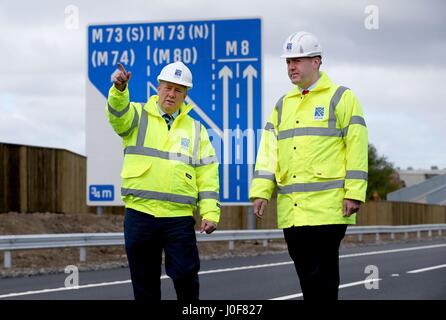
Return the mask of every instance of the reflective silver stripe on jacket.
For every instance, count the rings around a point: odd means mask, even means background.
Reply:
[[[219,200],[219,194],[218,192],[210,191],[203,191],[198,193],[198,201],[205,199],[212,199]]]
[[[364,125],[362,126],[366,127],[366,124],[364,118],[360,116],[352,116],[350,120],[350,121],[349,125],[342,130],[343,131],[343,135],[344,137],[347,136],[350,125],[355,124]]]
[[[335,109],[341,99],[343,94],[348,88],[343,86],[339,86],[336,90],[330,101],[329,110],[328,128],[336,128],[336,121],[337,121],[335,113]]]
[[[215,156],[210,156],[208,157],[207,157],[200,159],[199,163],[194,165],[196,167],[198,167],[215,163],[218,163],[218,158]]]
[[[188,156],[184,155],[180,153],[177,153],[162,151],[153,148],[138,146],[129,146],[124,149],[124,154],[132,154],[149,156],[163,159],[168,160],[174,160],[182,162],[186,164],[192,165],[192,158]]]
[[[350,120],[350,121],[349,125],[356,124],[362,125],[366,127],[366,124],[364,118],[360,116],[352,116]]]
[[[195,131],[195,136],[193,148],[192,159],[192,164],[198,164],[197,159],[198,161],[199,155],[199,148],[201,129],[201,125],[199,121],[195,120],[194,119]]]
[[[271,172],[263,170],[256,170],[254,173],[253,178],[261,178],[273,181],[274,182],[276,181],[275,176],[275,174]]]
[[[141,103],[142,110],[141,115],[141,119],[137,137],[136,146],[144,146],[144,142],[147,130],[148,124],[148,112],[144,109],[144,105]]]
[[[341,99],[343,94],[348,88],[343,86],[339,86],[336,90],[330,101],[329,110],[328,128],[311,127],[297,128],[280,131],[279,130],[278,139],[285,139],[290,138],[296,136],[319,136],[342,137],[344,132],[344,131],[336,128],[336,123],[337,121],[335,113],[335,108],[339,103]],[[283,96],[276,105],[279,113],[278,115],[278,119],[281,119],[282,115],[283,103]],[[280,120],[277,122],[280,123]]]
[[[126,113],[129,111],[130,107],[130,102],[123,110],[119,111],[115,110],[109,103],[107,103],[108,107],[108,111],[116,117],[121,117]]]
[[[290,138],[296,136],[320,136],[341,137],[343,132],[339,129],[328,128],[310,127],[305,127],[303,128],[297,128],[281,131],[280,131],[278,136],[278,140]]]
[[[202,159],[194,164],[192,158],[188,156],[178,153],[162,151],[153,148],[137,146],[129,146],[124,149],[124,154],[132,154],[149,156],[167,160],[179,161],[194,167],[198,167],[214,163],[218,163],[218,160],[216,156],[207,157]]]
[[[278,119],[277,128],[281,127],[280,126],[282,114],[283,104],[283,100],[286,95],[284,95],[277,101],[276,106],[278,114]]]
[[[193,197],[189,196],[180,195],[151,191],[139,190],[135,189],[121,188],[121,195],[124,196],[133,195],[133,196],[149,200],[154,200],[167,201],[176,203],[192,205],[196,205],[197,199]]]
[[[356,170],[348,170],[346,173],[346,179],[357,179],[368,180],[368,172],[364,171]]]
[[[270,131],[275,134],[276,134],[275,131],[274,125],[272,123],[268,122],[267,122],[264,128],[264,130],[269,131]]]
[[[199,121],[194,120],[195,132],[195,139],[194,141],[192,157],[179,153],[158,150],[156,149],[144,146],[145,142],[146,133],[148,129],[148,112],[144,108],[144,106],[141,102],[142,110],[142,117],[140,123],[136,144],[136,146],[129,146],[124,149],[124,154],[133,154],[149,156],[167,160],[179,161],[195,167],[217,162],[216,157],[210,157],[198,160],[201,129],[201,125]]]
[[[295,192],[307,192],[320,191],[340,188],[344,188],[344,180],[333,180],[335,181],[323,182],[303,183],[299,183],[283,186],[278,188],[278,192],[282,194],[287,194]]]
[[[138,125],[139,117],[137,110],[133,107],[134,109],[134,117],[131,125],[129,129],[124,132],[120,133],[119,132],[119,136],[124,137],[130,134],[131,131]]]

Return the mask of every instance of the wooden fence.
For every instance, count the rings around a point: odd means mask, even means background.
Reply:
[[[369,201],[361,206],[360,213],[357,214],[357,225],[401,225],[446,223],[446,206],[415,203],[380,201]],[[218,227],[222,230],[239,229],[247,229],[248,213],[248,207],[240,206],[222,206],[221,211],[221,220]],[[277,221],[276,198],[273,198],[269,203],[265,214],[262,219],[256,219],[256,229],[270,229],[277,228]],[[103,209],[105,213],[120,214],[124,214],[124,207],[107,207]],[[197,211],[194,215],[198,225],[201,220]],[[96,208],[90,207],[88,212],[95,213]]]
[[[0,212],[14,211],[19,212],[48,212],[65,213],[86,212],[90,209],[86,205],[86,157],[65,150],[7,144],[0,144]]]
[[[0,144],[0,212],[24,212],[86,213],[84,212],[96,213],[96,207],[86,207],[86,157],[65,150],[7,144]],[[380,202],[368,202],[362,206],[361,210],[357,217],[358,225],[396,225],[446,223],[446,206],[411,203],[379,201]],[[248,208],[240,206],[223,206],[219,229],[247,229]],[[256,229],[268,229],[277,227],[276,208],[276,199],[272,198],[263,219],[256,221]],[[123,214],[124,207],[104,207],[103,214]],[[199,215],[195,213],[196,220],[199,224]]]

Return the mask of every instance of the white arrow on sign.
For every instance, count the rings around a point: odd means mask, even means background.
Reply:
[[[248,176],[248,188],[250,187],[253,176],[254,152],[254,143],[253,120],[253,78],[257,78],[257,71],[252,65],[248,65],[248,67],[244,69],[243,74],[243,78],[247,78],[247,127],[248,131],[247,140],[247,146]]]
[[[218,73],[219,79],[223,77],[223,129],[222,127],[224,133],[223,138],[223,143],[224,147],[223,152],[223,198],[229,198],[229,154],[230,156],[229,147],[229,136],[228,138],[229,130],[229,93],[228,86],[229,78],[233,78],[233,74],[232,70],[225,65]]]

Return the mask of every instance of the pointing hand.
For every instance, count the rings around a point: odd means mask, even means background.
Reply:
[[[121,63],[118,63],[118,69],[113,73],[111,78],[114,85],[119,91],[124,91],[126,87],[128,81],[130,80],[131,76],[131,72],[128,72]]]

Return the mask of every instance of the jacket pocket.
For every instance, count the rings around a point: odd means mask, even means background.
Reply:
[[[314,176],[320,178],[324,179],[328,179],[345,178],[345,170],[343,167],[339,166],[335,166],[330,164],[331,165],[326,165],[314,166],[313,168],[313,172]]]
[[[121,173],[121,177],[124,178],[134,178],[142,176],[145,173],[151,168],[152,164],[152,163],[146,160],[139,158],[140,159],[130,158],[125,158],[124,160],[123,167]]]
[[[181,194],[185,195],[196,196],[198,191],[197,185],[196,178],[195,170],[189,166],[180,164],[175,168],[175,172],[174,191],[177,194]]]

